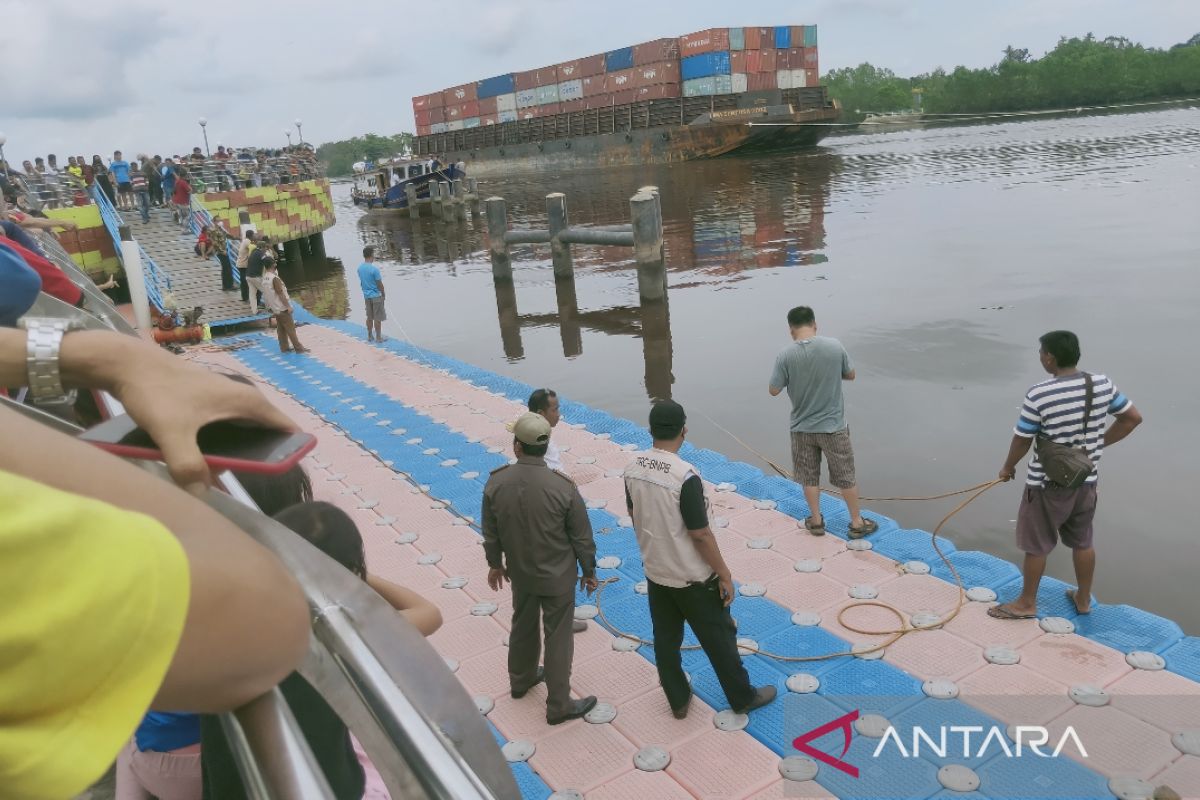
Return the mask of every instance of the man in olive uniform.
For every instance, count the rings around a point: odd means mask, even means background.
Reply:
[[[590,594],[596,589],[594,540],[584,501],[574,483],[567,477],[547,467],[544,459],[551,434],[551,424],[540,414],[526,413],[513,424],[515,463],[493,471],[484,490],[482,508],[484,548],[489,568],[488,585],[498,591],[506,579],[513,585],[513,615],[508,660],[511,696],[519,699],[543,679],[547,684],[547,723],[554,725],[584,716],[598,702],[594,696],[572,701],[569,682],[573,655],[572,627],[576,580]],[[544,670],[538,666],[541,642],[537,625],[541,614],[546,653]]]

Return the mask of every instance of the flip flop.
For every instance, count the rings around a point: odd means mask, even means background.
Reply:
[[[996,619],[1005,620],[1020,620],[1035,619],[1037,614],[1020,614],[1013,611],[1004,605],[998,605],[990,608],[987,611],[988,616]]]
[[[864,518],[862,527],[849,526],[848,535],[850,539],[861,539],[877,531],[878,529],[878,523],[873,520]]]
[[[808,531],[811,534],[815,536],[825,536],[826,530],[823,518],[821,523],[814,524],[812,521],[813,517],[809,516],[804,521],[804,526]]]
[[[1066,597],[1070,600],[1078,615],[1087,615],[1091,613],[1090,606],[1087,611],[1080,610],[1080,609],[1076,600],[1076,590],[1070,589],[1065,591]]]

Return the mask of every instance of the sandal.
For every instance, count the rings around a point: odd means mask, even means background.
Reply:
[[[813,523],[814,518],[811,516],[804,519],[804,526],[808,532],[814,536],[821,536],[825,535],[826,531],[825,525],[823,520],[819,523]]]
[[[1065,595],[1072,604],[1073,607],[1078,615],[1087,615],[1091,613],[1090,605],[1086,611],[1080,609],[1078,604],[1076,601],[1076,590],[1072,589],[1065,590]]]
[[[879,526],[877,522],[873,520],[864,518],[862,527],[850,526],[848,530],[848,537],[851,539],[861,539],[877,531]]]
[[[988,616],[996,619],[1005,620],[1020,620],[1035,619],[1037,614],[1021,614],[1012,610],[1004,604],[990,607],[987,611]]]

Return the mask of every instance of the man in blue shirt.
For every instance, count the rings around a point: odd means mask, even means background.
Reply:
[[[109,167],[112,178],[116,182],[118,191],[117,204],[120,210],[133,210],[133,197],[129,162],[123,160],[121,151],[115,151]]]
[[[384,341],[381,331],[382,320],[386,320],[385,295],[381,272],[374,262],[374,246],[366,246],[363,250],[364,262],[358,266],[357,271],[365,300],[368,341]]]

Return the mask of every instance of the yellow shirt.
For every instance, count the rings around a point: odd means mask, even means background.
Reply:
[[[187,556],[174,536],[153,518],[49,487],[0,470],[0,664],[0,794],[7,800],[36,800],[73,797],[100,777],[127,741],[157,693],[181,636],[189,600],[190,578]]]

